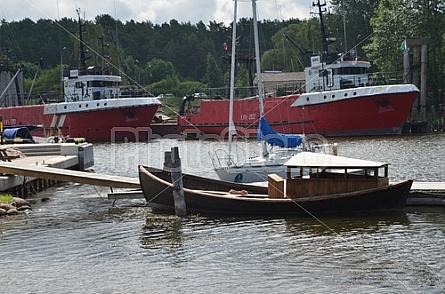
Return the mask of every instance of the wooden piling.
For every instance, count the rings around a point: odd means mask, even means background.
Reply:
[[[171,176],[173,187],[173,192],[175,208],[175,212],[177,216],[183,217],[187,216],[187,213],[185,199],[183,189],[182,175],[181,160],[179,156],[179,152],[178,147],[172,147],[170,152],[165,152],[165,157],[164,168],[169,168],[171,172]]]

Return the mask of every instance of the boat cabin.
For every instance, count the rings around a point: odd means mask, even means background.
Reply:
[[[64,90],[65,102],[90,101],[104,99],[118,98],[120,96],[119,89],[119,85],[122,79],[120,76],[95,74],[79,75],[78,70],[70,70],[69,77],[64,77],[63,84],[64,82]]]
[[[275,175],[269,175],[269,198],[282,198],[286,197],[293,198],[308,197],[352,192],[386,186],[389,185],[388,170],[388,164],[379,162],[369,161],[319,153],[307,152],[300,152],[287,161],[284,165],[287,167],[287,175],[285,180]],[[286,191],[284,195],[281,191]]]
[[[338,60],[331,64],[323,63],[321,61],[320,56],[311,56],[311,65],[305,68],[306,86],[306,93],[334,90],[344,89],[367,86],[370,84],[368,72],[371,65],[369,62],[360,60],[344,60],[341,56]]]

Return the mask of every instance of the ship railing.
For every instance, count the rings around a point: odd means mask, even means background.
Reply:
[[[217,149],[213,155],[209,150],[209,155],[213,165],[215,169],[227,168],[228,167],[234,166],[236,165],[233,159],[227,151],[228,150],[221,149]]]
[[[210,99],[229,99],[230,97],[230,92],[228,87],[222,87],[218,88],[204,88],[199,91],[204,92],[207,94],[207,98]],[[235,99],[250,97],[257,95],[257,87],[253,87],[247,86],[245,87],[236,87],[234,91],[234,95]]]

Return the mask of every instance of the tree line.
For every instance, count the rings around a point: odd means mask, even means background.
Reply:
[[[200,91],[206,88],[226,88],[229,73],[232,26],[214,21],[205,24],[201,21],[194,24],[187,22],[180,23],[173,19],[169,23],[155,24],[149,21],[137,22],[132,20],[123,22],[108,15],[97,15],[94,21],[84,21],[84,41],[88,49],[87,62],[89,66],[107,66],[116,74],[122,75],[126,84],[141,87],[155,95],[162,93],[172,93],[177,96]],[[344,52],[352,49],[359,58],[371,61],[374,70],[387,75],[403,72],[402,53],[398,48],[405,38],[430,38],[428,54],[428,104],[437,106],[444,103],[445,63],[445,2],[438,0],[332,0],[324,16],[325,27],[328,38],[337,40],[333,46]],[[67,18],[56,20],[41,19],[35,22],[26,18],[22,20],[9,22],[3,21],[0,26],[0,61],[2,65],[23,66],[25,75],[25,89],[29,89],[35,74],[39,69],[33,92],[38,93],[60,90],[60,79],[62,71],[79,66],[79,20]],[[308,19],[264,20],[259,23],[261,46],[262,70],[299,71],[304,70],[304,50],[319,54],[321,50],[320,22],[316,15]],[[254,56],[252,18],[242,18],[237,23],[237,55],[247,60]],[[248,86],[249,63],[238,61],[237,66],[238,77],[236,82],[238,86]]]

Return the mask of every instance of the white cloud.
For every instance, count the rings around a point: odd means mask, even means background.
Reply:
[[[27,18],[37,21],[39,19],[77,18],[76,8],[80,8],[83,17],[91,20],[101,14],[107,14],[124,22],[130,20],[141,21],[149,21],[159,24],[175,19],[180,22],[189,22],[194,24],[200,21],[206,23],[210,21],[223,22],[228,25],[233,19],[234,0],[228,0],[104,0],[96,1],[86,0],[0,0],[0,18],[9,21],[17,21]],[[291,18],[308,19],[312,0],[258,0],[257,5],[259,19],[284,20]],[[238,17],[252,17],[252,6],[250,1],[238,1]]]

